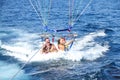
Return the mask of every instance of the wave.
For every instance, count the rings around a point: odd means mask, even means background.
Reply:
[[[0,74],[3,74],[1,75],[0,75],[0,79],[3,80],[8,80],[13,77],[13,73],[15,73],[19,70],[20,70],[19,66],[18,66],[15,64],[10,64],[0,61],[0,67],[1,65]],[[15,77],[15,79],[13,80],[19,80],[17,79],[24,80],[28,80],[29,79],[27,75],[25,75],[25,74],[23,70]],[[26,76],[22,77],[24,75]]]
[[[31,37],[27,35],[31,35],[31,34],[26,32],[23,33],[28,36],[24,36],[21,39],[21,37],[16,39],[16,41],[14,40],[12,40],[16,42],[13,44],[3,44],[2,43],[1,48],[3,48],[7,50],[7,53],[5,55],[15,56],[13,57],[17,58],[22,61],[28,61],[32,56],[33,57],[31,60],[30,59],[31,63],[33,61],[42,61],[51,60],[55,59],[56,60],[61,58],[69,60],[78,61],[80,61],[82,59],[90,60],[94,60],[102,56],[103,56],[103,54],[109,50],[109,48],[108,44],[103,45],[99,43],[96,41],[94,40],[98,37],[103,37],[101,36],[105,37],[106,35],[104,31],[96,31],[98,32],[89,33],[89,34],[84,36],[80,38],[76,38],[76,39],[71,49],[71,50],[64,52],[59,51],[58,53],[51,53],[45,54],[41,54],[38,47],[35,46],[37,46],[41,47],[42,46],[42,42],[39,42],[39,39],[37,39],[39,35],[37,34],[32,34],[33,35],[35,35]],[[30,42],[30,40],[31,40],[33,41]],[[34,55],[35,53],[37,54],[35,55]],[[29,41],[27,41],[28,39]],[[104,43],[103,41],[102,43]],[[35,56],[34,57],[33,56],[33,55]]]

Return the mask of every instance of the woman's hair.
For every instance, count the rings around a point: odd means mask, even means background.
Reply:
[[[60,44],[60,40],[62,39],[58,39],[58,46]]]
[[[66,39],[63,37],[62,36],[59,40],[58,38],[58,46],[60,44],[60,40],[62,39]]]

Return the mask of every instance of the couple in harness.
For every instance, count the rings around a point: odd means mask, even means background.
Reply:
[[[61,37],[62,38],[58,39],[58,44],[57,49],[55,45],[51,43],[49,38],[45,38],[45,43],[42,48],[42,53],[46,53],[57,52],[60,50],[61,51],[66,51],[68,47],[68,45],[69,45],[74,41],[72,40],[68,42],[66,42],[65,38]]]

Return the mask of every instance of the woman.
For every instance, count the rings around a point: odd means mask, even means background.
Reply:
[[[68,49],[68,45],[72,43],[74,41],[72,40],[68,42],[66,42],[65,38],[61,37],[58,41],[58,49],[62,51],[66,51]]]

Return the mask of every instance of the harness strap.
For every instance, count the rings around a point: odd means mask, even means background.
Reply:
[[[72,26],[67,27],[69,28],[61,29],[49,29],[48,26],[45,26],[44,30],[45,28],[45,32],[56,32],[69,31],[70,32],[72,28]]]
[[[74,37],[74,40],[71,44],[69,48],[69,51],[72,47],[76,37]]]

